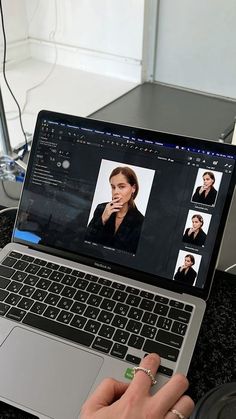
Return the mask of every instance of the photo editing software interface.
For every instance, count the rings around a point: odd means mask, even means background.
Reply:
[[[75,126],[42,118],[37,127],[36,133],[38,140],[34,141],[14,235],[17,241],[30,243],[69,252],[73,255],[86,256],[101,263],[129,268],[174,281],[184,281],[189,286],[203,289],[221,218],[235,161],[235,156],[221,154],[211,151],[171,143],[172,135],[169,142],[160,141],[161,134],[152,132],[152,138],[143,129],[141,138],[126,135],[131,129],[116,126],[93,122],[85,123],[80,118]],[[106,128],[98,130],[101,126]]]

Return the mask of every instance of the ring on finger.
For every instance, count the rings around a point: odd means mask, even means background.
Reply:
[[[174,414],[180,419],[185,419],[185,417],[182,413],[175,409],[171,409],[170,412]]]
[[[148,375],[149,376],[151,380],[151,384],[152,386],[156,384],[157,384],[157,382],[154,377],[150,369],[145,368],[141,367],[134,367],[133,369],[135,375],[137,373],[135,372],[141,371]]]

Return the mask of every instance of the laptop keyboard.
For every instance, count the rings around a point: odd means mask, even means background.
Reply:
[[[0,315],[70,340],[137,365],[144,355],[151,352],[157,352],[161,357],[176,362],[189,323],[193,306],[156,294],[73,269],[13,251],[0,264]],[[173,371],[169,368],[160,367],[159,371],[171,377]]]

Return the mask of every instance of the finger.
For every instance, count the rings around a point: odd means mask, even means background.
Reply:
[[[142,372],[141,370],[136,372],[132,381],[127,391],[127,393],[133,392],[137,394],[137,393],[141,393],[143,395],[145,392],[148,393],[152,384],[151,378],[143,371]],[[143,359],[140,364],[140,367],[150,370],[154,378],[155,378],[156,373],[158,368],[160,364],[160,358],[158,354],[153,353],[148,355],[144,358]]]
[[[106,378],[108,379],[103,380],[91,396],[88,398],[83,407],[83,412],[91,413],[96,411],[103,407],[107,406],[121,397],[123,393],[127,390],[128,384],[115,380],[111,378]]]
[[[189,386],[187,378],[181,374],[176,374],[153,396],[152,401],[153,409],[158,412],[160,412],[164,416],[180,398],[182,396]]]
[[[178,419],[178,414],[175,413],[171,411],[171,410],[175,410],[185,417],[185,419],[189,418],[189,417],[192,413],[194,409],[194,403],[192,399],[188,396],[184,395],[186,396],[182,396],[173,407],[169,410],[164,418],[165,419]]]

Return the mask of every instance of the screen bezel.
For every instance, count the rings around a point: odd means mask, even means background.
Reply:
[[[236,182],[236,167],[234,166],[229,187],[218,230],[204,288],[200,288],[181,284],[176,281],[130,268],[124,267],[114,263],[108,262],[104,264],[104,260],[85,255],[68,252],[63,249],[57,249],[40,244],[34,244],[21,239],[13,238],[13,242],[24,244],[33,249],[60,257],[93,267],[101,269],[105,272],[109,272],[133,279],[162,288],[167,289],[180,293],[186,293],[207,300],[218,257],[224,230]],[[177,145],[181,147],[189,147],[191,142],[191,147],[198,149],[204,149],[221,154],[233,155],[236,160],[236,147],[232,145],[192,137],[188,137],[179,135],[124,125],[87,118],[80,117],[43,110],[39,112],[34,133],[32,146],[30,154],[34,155],[36,148],[39,131],[42,119],[50,119],[55,122],[60,122],[71,125],[83,124],[83,127],[103,131],[111,131],[118,134],[125,135],[137,138],[144,138],[151,141],[157,140],[164,143]],[[32,167],[33,159],[29,158],[28,166],[25,179],[26,182],[30,175]],[[21,200],[20,198],[19,210],[21,206]],[[15,227],[17,222],[17,216],[16,220]]]

